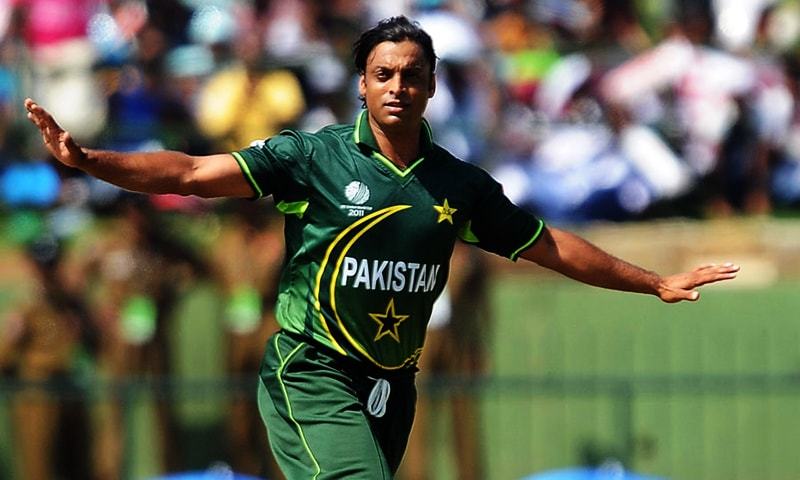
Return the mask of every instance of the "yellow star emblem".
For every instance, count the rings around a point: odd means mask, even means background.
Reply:
[[[453,225],[453,214],[458,210],[450,207],[447,199],[445,198],[442,206],[434,205],[433,208],[438,212],[438,216],[437,223],[440,223],[446,220]]]
[[[378,325],[378,330],[374,340],[376,342],[385,336],[389,336],[399,343],[400,341],[398,329],[399,325],[409,317],[409,315],[397,315],[395,312],[394,299],[391,298],[384,313],[370,313],[369,315]]]

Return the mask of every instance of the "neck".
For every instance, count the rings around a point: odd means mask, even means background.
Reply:
[[[382,154],[399,167],[403,169],[417,160],[419,156],[420,132],[421,132],[422,120],[410,126],[403,125],[395,128],[387,128],[378,124],[372,117],[368,115],[369,121],[369,125]]]

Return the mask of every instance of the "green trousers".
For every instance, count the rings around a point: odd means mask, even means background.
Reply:
[[[279,332],[269,339],[260,374],[258,398],[259,408],[268,432],[270,444],[278,464],[288,480],[311,479],[361,479],[368,480],[391,479],[398,468],[405,450],[413,420],[416,395],[413,370],[396,373],[372,370],[361,362],[346,358],[327,348],[313,343],[295,334]]]

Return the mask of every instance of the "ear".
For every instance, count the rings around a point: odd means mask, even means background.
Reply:
[[[360,97],[365,97],[366,95],[366,86],[365,73],[361,73],[359,76],[358,88]]]
[[[436,78],[435,74],[432,74],[430,81],[428,98],[432,98],[434,95],[436,88]]]

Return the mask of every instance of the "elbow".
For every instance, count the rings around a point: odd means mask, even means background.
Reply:
[[[186,167],[182,169],[182,173],[174,177],[176,182],[173,192],[181,195],[191,195],[206,198],[233,197],[252,198],[253,194],[252,190],[242,174],[238,165],[230,155],[213,155],[211,156],[190,157]]]
[[[561,260],[559,249],[554,237],[549,227],[543,231],[541,236],[533,246],[523,253],[522,257],[543,267],[551,269],[556,269]]]
[[[201,163],[193,157],[189,167],[181,174],[177,176],[176,183],[171,190],[178,195],[187,196],[196,196],[206,198],[212,197],[203,186],[207,184],[204,180],[204,170]]]
[[[190,172],[186,173],[177,178],[174,187],[166,189],[173,193],[183,196],[199,195],[198,192],[198,183],[195,176]]]

